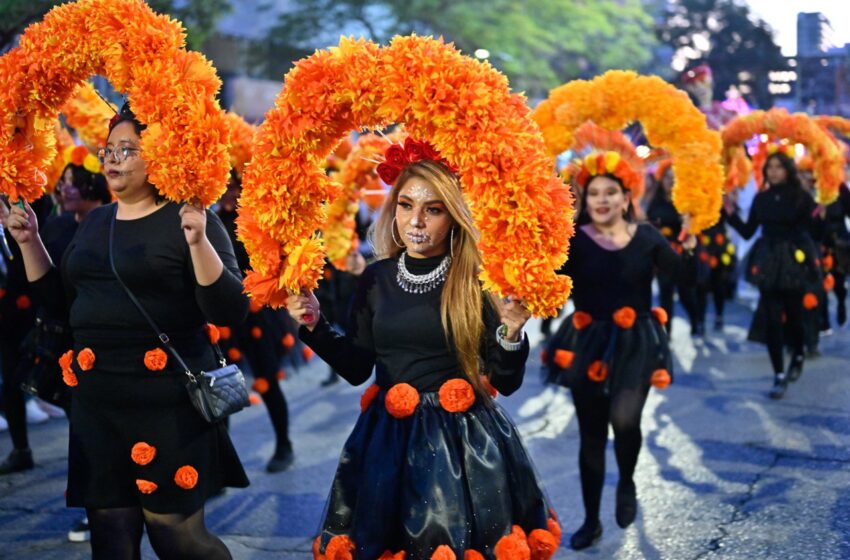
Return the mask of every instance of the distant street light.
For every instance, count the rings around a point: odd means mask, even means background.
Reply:
[[[476,50],[475,49],[474,56],[478,59],[483,60],[489,58],[490,56],[490,52],[486,49],[480,48]]]

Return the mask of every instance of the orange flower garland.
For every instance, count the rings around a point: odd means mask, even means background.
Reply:
[[[252,210],[239,216],[239,235],[251,257],[252,270],[245,281],[246,290],[265,303],[280,307],[289,293],[316,287],[323,265],[322,241],[314,234],[326,223],[325,201],[336,199],[338,187],[323,173],[321,162],[350,129],[383,127],[391,123],[401,123],[412,137],[427,139],[460,173],[462,186],[481,236],[479,247],[484,262],[480,277],[486,290],[522,297],[533,314],[551,316],[569,295],[570,280],[554,273],[564,263],[572,230],[572,198],[567,188],[551,171],[551,161],[522,96],[510,93],[506,78],[487,64],[464,56],[441,40],[414,36],[397,37],[385,48],[364,40],[342,39],[338,47],[318,52],[294,65],[275,104],[254,138],[254,158],[246,170],[241,205]],[[522,201],[518,209],[507,206],[507,200]]]
[[[229,153],[230,159],[230,165],[238,177],[242,177],[246,163],[252,158],[253,138],[257,129],[256,125],[250,124],[237,114],[232,112],[226,112],[226,118],[230,125],[232,133]]]
[[[80,139],[90,150],[95,151],[106,144],[110,119],[116,114],[118,109],[105,101],[100,97],[91,83],[86,81],[82,83],[60,109],[68,126],[74,129]]]
[[[54,120],[57,113],[86,79],[96,74],[104,75],[118,91],[128,94],[134,113],[148,128],[141,134],[141,148],[149,179],[166,198],[179,201],[198,200],[205,205],[213,203],[225,189],[229,169],[227,149],[230,137],[230,129],[216,98],[221,83],[210,63],[199,53],[184,50],[184,31],[180,23],[165,16],[155,14],[143,0],[79,0],[54,7],[40,22],[30,25],[20,38],[19,46],[0,57],[0,160],[0,191],[13,199],[24,198],[31,201],[40,196],[46,184],[45,172],[55,156]]]
[[[844,179],[843,158],[839,149],[832,140],[831,135],[822,128],[810,117],[803,113],[790,114],[783,108],[774,108],[767,111],[755,111],[747,115],[738,116],[727,124],[722,130],[722,136],[725,147],[739,146],[757,135],[766,134],[771,141],[784,140],[805,145],[814,162],[813,173],[815,177],[817,192],[817,202],[827,205],[837,198],[839,186]],[[727,157],[731,154],[728,149],[724,151],[724,164],[728,170],[730,163]],[[747,176],[737,186],[744,186]]]
[[[573,147],[576,130],[589,119],[605,129],[619,130],[636,120],[640,121],[649,142],[654,146],[665,150],[673,160],[673,170],[677,179],[672,195],[674,204],[681,214],[691,214],[693,231],[700,231],[716,223],[722,203],[723,170],[720,163],[721,142],[718,133],[707,128],[705,115],[692,104],[686,93],[654,76],[642,76],[630,71],[612,70],[590,81],[575,80],[550,91],[549,97],[536,108],[533,117],[542,129],[550,153],[553,157]]]
[[[184,465],[176,471],[174,478],[176,485],[185,490],[189,490],[193,488],[197,485],[198,477],[198,473],[196,469],[189,465]]]
[[[439,400],[442,407],[449,412],[464,412],[470,408],[475,402],[475,392],[471,384],[467,381],[463,379],[452,379],[443,383],[438,392]]]
[[[385,405],[389,414],[398,419],[402,419],[411,416],[419,404],[420,400],[418,391],[413,387],[406,383],[399,383],[390,388],[385,397]]]

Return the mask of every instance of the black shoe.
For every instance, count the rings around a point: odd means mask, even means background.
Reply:
[[[271,458],[266,467],[266,471],[270,473],[275,473],[284,471],[291,467],[294,462],[294,454],[292,450],[288,449],[289,450],[279,451]]]
[[[575,550],[581,550],[590,547],[601,539],[603,528],[600,522],[597,520],[595,524],[589,525],[587,521],[570,537],[570,547]]]
[[[788,382],[786,376],[783,374],[776,374],[774,384],[769,393],[770,398],[775,400],[782,399],[786,393]]]
[[[724,321],[722,317],[716,317],[714,323],[714,327],[713,327],[715,332],[722,332],[724,328]]]
[[[788,369],[788,381],[793,382],[797,381],[802,374],[804,359],[803,355],[795,355],[792,359]]]
[[[701,337],[705,337],[705,327],[703,323],[697,323],[692,326],[691,332],[691,336],[695,338]]]
[[[90,539],[90,530],[87,516],[78,521],[75,525],[67,534],[67,538],[69,542],[80,543],[88,542]]]
[[[0,475],[4,475],[31,469],[34,467],[31,450],[28,448],[23,449],[13,449],[2,463],[0,463]]]
[[[637,511],[636,488],[634,482],[630,480],[626,481],[621,481],[618,483],[616,497],[616,521],[619,527],[625,529],[634,522]]]
[[[339,382],[339,375],[335,371],[331,371],[328,377],[319,384],[323,387],[327,387]]]

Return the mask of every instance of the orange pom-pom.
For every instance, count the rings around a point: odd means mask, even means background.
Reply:
[[[833,268],[834,264],[834,259],[832,255],[829,254],[824,256],[823,261],[823,266],[824,270],[828,272]]]
[[[144,494],[150,494],[157,490],[158,486],[153,482],[141,479],[136,479],[136,484],[139,491]]]
[[[556,538],[556,542],[560,545],[562,537],[562,530],[560,525],[554,517],[550,517],[547,521],[547,528],[550,533]]]
[[[815,309],[818,305],[818,299],[815,294],[810,292],[805,294],[803,298],[803,307],[807,310],[811,310]]]
[[[725,236],[721,233],[717,233],[715,236],[715,243],[718,245],[723,245],[725,242]]]
[[[262,336],[263,332],[261,328],[256,326],[251,329],[251,334],[252,338],[259,340]]]
[[[615,311],[612,317],[616,325],[624,329],[630,329],[633,325],[636,319],[636,312],[632,307],[626,306]]]
[[[219,326],[218,329],[220,336],[222,340],[227,340],[231,338],[231,336],[232,332],[230,327],[223,326]]]
[[[467,381],[463,379],[452,379],[443,383],[439,390],[438,394],[441,406],[448,412],[464,412],[470,408],[475,402],[475,393],[471,384]]]
[[[573,315],[572,320],[573,326],[578,330],[582,330],[591,324],[593,320],[591,315],[585,312],[580,311],[576,311]]]
[[[266,393],[270,389],[270,385],[268,380],[264,378],[257,378],[254,382],[251,388],[261,395]]]
[[[72,366],[74,355],[74,350],[68,350],[59,357],[58,363],[63,372],[68,371],[72,371]]]
[[[480,552],[473,550],[468,550],[464,552],[464,560],[485,560],[484,556]]]
[[[79,366],[82,371],[88,371],[92,369],[95,363],[96,357],[93,351],[89,348],[85,348],[81,350],[77,356],[77,362]]]
[[[567,369],[572,365],[574,358],[574,352],[562,349],[557,349],[555,353],[554,362],[559,368],[563,369]]]
[[[144,442],[138,442],[131,448],[131,457],[132,461],[139,465],[143,466],[149,464],[155,457],[157,452],[156,448]]]
[[[668,315],[665,309],[661,307],[654,307],[651,311],[653,315],[660,325],[662,326],[666,325],[669,319]]]
[[[542,529],[534,529],[528,536],[527,542],[531,552],[531,560],[548,560],[553,556],[559,545],[559,541],[550,531]]]
[[[541,351],[540,356],[541,363],[544,365],[548,365],[549,361],[549,354],[545,349]]]
[[[251,406],[256,406],[260,404],[261,404],[262,400],[260,396],[256,393],[251,392],[249,395],[249,402]]]
[[[650,381],[652,386],[658,389],[664,389],[668,387],[672,381],[669,372],[665,369],[657,369],[652,373]]]
[[[146,352],[144,358],[144,366],[151,371],[161,371],[166,367],[168,360],[168,356],[160,347]]]
[[[398,420],[412,415],[419,403],[420,399],[418,391],[413,387],[406,383],[399,383],[390,388],[385,397],[385,405],[389,413]]]
[[[758,266],[754,265],[753,265],[750,270],[751,274],[752,275],[754,276],[758,274],[759,273],[759,269]]]
[[[833,290],[835,286],[835,280],[833,274],[827,274],[824,278],[823,285],[824,291],[828,292]]]
[[[401,551],[393,553],[387,549],[377,560],[404,560],[406,556],[406,551]]]
[[[608,372],[608,368],[607,364],[600,360],[597,360],[590,364],[587,372],[589,379],[595,382],[600,382],[604,381],[607,377]]]
[[[28,310],[31,306],[31,302],[30,298],[26,295],[21,295],[15,301],[17,309],[22,310]]]
[[[456,560],[456,556],[452,549],[447,545],[439,545],[431,556],[431,560]]]
[[[85,146],[80,145],[75,147],[71,152],[70,157],[70,163],[78,167],[82,167],[86,157],[89,153]]]
[[[74,372],[70,370],[63,370],[62,375],[63,381],[67,386],[72,387],[76,387],[78,384],[78,380]]]
[[[325,560],[325,556],[320,552],[321,540],[321,536],[317,536],[314,540],[312,545],[312,549],[314,560]]]
[[[712,256],[709,259],[709,267],[713,269],[717,267],[719,262],[717,258],[718,257]]]
[[[239,362],[242,358],[242,353],[238,348],[232,347],[228,349],[227,355],[229,359],[233,362]]]
[[[174,477],[175,484],[185,490],[189,490],[193,488],[197,485],[198,477],[198,473],[196,469],[189,465],[184,465],[177,470]]]
[[[361,412],[364,412],[368,409],[372,402],[380,391],[380,387],[376,384],[373,384],[365,390],[361,396],[360,403]]]
[[[526,539],[515,532],[514,532],[499,539],[495,547],[495,554],[496,560],[531,560],[531,552]]]
[[[302,350],[302,355],[305,361],[309,361],[312,360],[315,355],[315,352],[308,346],[304,346]]]
[[[348,536],[339,535],[331,538],[326,547],[325,554],[326,560],[353,560],[353,553],[355,546],[353,542]]]
[[[294,347],[296,343],[295,337],[291,333],[287,333],[281,340],[282,345],[287,349],[290,349]]]
[[[221,338],[221,333],[219,328],[213,324],[207,323],[205,327],[206,333],[209,339],[211,344],[217,344]]]
[[[277,372],[277,379],[280,381],[282,381],[286,379],[286,374],[285,370],[282,369]]]

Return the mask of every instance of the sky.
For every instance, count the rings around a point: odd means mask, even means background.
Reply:
[[[796,21],[798,12],[821,12],[829,19],[835,33],[834,42],[839,46],[850,42],[850,0],[745,0],[752,12],[768,23],[775,32],[775,38],[785,55],[796,55]]]

